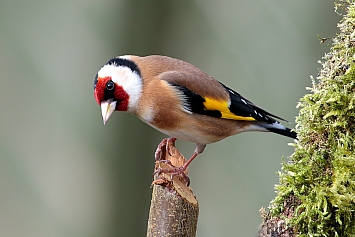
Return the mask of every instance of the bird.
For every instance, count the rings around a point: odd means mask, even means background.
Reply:
[[[196,147],[191,157],[180,167],[174,167],[170,170],[164,170],[159,172],[170,173],[174,175],[183,175],[188,166],[197,156],[203,152],[207,144],[215,143],[230,136],[249,131],[271,132],[291,138],[297,139],[297,134],[289,128],[282,125],[279,121],[288,121],[270,113],[251,102],[240,94],[193,65],[182,60],[160,55],[137,56],[133,55],[125,55],[110,59],[97,73],[94,80],[94,96],[96,101],[101,107],[103,123],[106,123],[114,111],[128,112],[133,114],[147,124],[171,138],[162,140],[173,142],[177,139],[195,143]],[[161,146],[162,142],[158,147],[156,153],[156,160]]]

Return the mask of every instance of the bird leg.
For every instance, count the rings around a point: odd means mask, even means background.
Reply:
[[[172,169],[167,169],[157,168],[153,174],[153,175],[158,174],[156,175],[165,174],[171,174],[170,178],[172,181],[174,177],[180,175],[181,175],[183,179],[187,186],[191,185],[190,184],[190,179],[186,173],[185,175],[185,171],[187,168],[187,166],[175,167],[177,166],[172,165],[172,163],[168,160],[162,160],[159,162],[162,162],[170,166],[171,168]],[[185,165],[187,163],[186,161]]]
[[[155,153],[155,157],[156,161],[162,162],[170,166],[172,168],[170,169],[165,169],[159,168],[153,173],[159,175],[163,173],[167,174],[171,174],[171,180],[172,180],[174,176],[181,175],[188,187],[190,184],[190,179],[185,172],[188,167],[188,166],[195,158],[198,154],[202,153],[206,145],[204,144],[196,144],[196,148],[193,154],[182,166],[178,167],[174,166],[171,162],[170,160],[163,159],[166,155],[167,154],[171,156],[174,154],[170,154],[170,148],[171,146],[175,147],[175,144],[176,138],[166,138],[162,140],[162,141],[158,146],[158,147]],[[164,148],[165,145],[165,150]]]

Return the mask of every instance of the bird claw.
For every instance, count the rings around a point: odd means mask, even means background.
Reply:
[[[158,168],[154,171],[153,175],[168,174],[170,174],[170,178],[172,181],[175,176],[179,176],[183,178],[188,187],[190,184],[190,179],[185,173],[186,168],[184,165],[180,167],[176,167],[168,160],[161,160],[160,162],[170,166],[172,168],[170,169],[166,169]]]
[[[172,164],[170,160],[165,159],[166,155],[173,156],[170,151],[171,151],[170,148],[171,146],[175,147],[175,143],[176,139],[171,137],[169,138],[164,138],[158,146],[155,153],[155,158],[157,162],[161,162],[171,167],[171,169],[156,168],[156,169],[153,174],[153,176],[157,174],[157,175],[164,174],[170,174],[170,177],[172,181],[175,176],[179,176],[182,177],[185,182],[187,182],[186,183],[188,187],[190,183],[190,179],[185,173],[187,166],[183,165],[181,167],[177,167]]]
[[[169,144],[170,144],[175,147],[175,144],[176,138],[170,137],[168,138],[164,138],[159,144],[155,152],[155,159],[156,161],[160,161],[164,159],[161,158],[165,157],[166,153],[169,153],[167,154],[172,155],[169,151]]]

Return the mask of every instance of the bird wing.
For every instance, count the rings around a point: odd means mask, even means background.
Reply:
[[[233,90],[216,80],[206,74],[201,79],[201,75],[196,77],[196,75],[174,71],[164,73],[159,78],[168,82],[181,96],[183,103],[183,108],[189,112],[218,118],[235,120],[250,121],[262,121],[270,123],[278,122],[275,119],[285,120],[262,109]]]
[[[257,106],[253,103],[242,96],[237,92],[220,83],[228,92],[231,100],[231,102],[229,107],[229,111],[234,114],[243,114],[243,116],[250,117],[254,118],[257,121],[263,121],[267,122],[272,123],[276,122],[275,118],[284,121],[288,122],[288,121],[280,117],[270,113],[261,108]]]

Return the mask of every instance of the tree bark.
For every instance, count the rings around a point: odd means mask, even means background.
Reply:
[[[263,222],[261,225],[260,231],[258,232],[257,237],[294,237],[295,235],[295,229],[287,225],[285,219],[279,216],[273,216],[269,213],[267,213],[265,209],[261,208],[259,211],[261,216],[263,220]],[[282,216],[286,218],[291,218],[294,214],[296,207],[301,203],[292,195],[290,195],[285,201],[283,205],[284,205],[284,211],[282,212]]]
[[[190,187],[188,187],[186,182],[181,176],[174,176],[171,180],[171,175],[163,173],[159,175],[154,175],[152,198],[151,203],[148,222],[147,235],[149,237],[181,236],[192,237],[196,235],[197,224],[199,208],[198,203]],[[167,142],[161,146],[161,153],[162,160],[169,160],[174,166],[179,167],[185,162],[184,158],[171,142]],[[155,170],[162,169],[171,169],[171,166],[161,161],[156,162]]]

